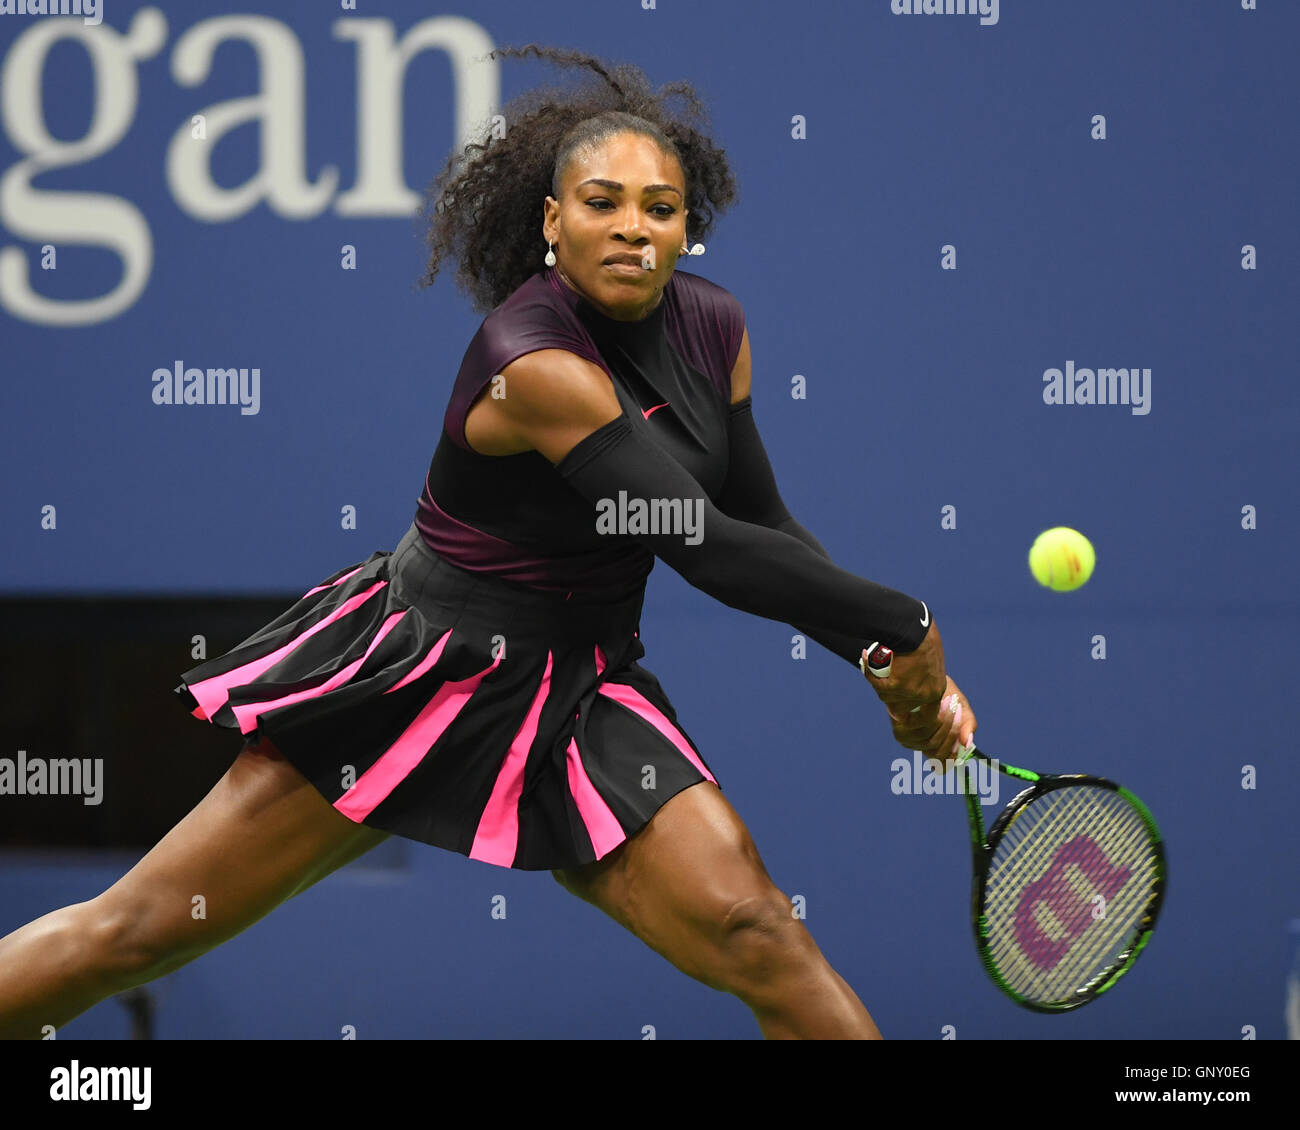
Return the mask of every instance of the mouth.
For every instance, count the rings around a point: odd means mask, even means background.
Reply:
[[[615,262],[603,265],[602,269],[606,270],[616,277],[631,282],[638,282],[652,278],[652,272],[644,269],[638,264]]]
[[[645,270],[643,263],[643,258],[640,254],[628,253],[619,253],[607,256],[602,265],[610,267],[619,267],[624,266],[633,267],[639,270]]]

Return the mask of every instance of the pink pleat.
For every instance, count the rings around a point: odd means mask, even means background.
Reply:
[[[567,749],[566,766],[569,788],[594,849],[596,860],[601,858],[625,840],[626,836],[619,822],[590,780],[583,766],[575,739],[571,738]]]
[[[289,694],[275,699],[235,706],[232,709],[241,731],[246,734],[255,729],[259,714],[303,700],[320,696],[348,682],[384,638],[409,610],[402,610],[390,614],[379,629],[364,655],[342,669],[320,686]]]
[[[308,630],[268,655],[188,687],[204,713],[203,717],[209,717],[225,703],[231,688],[250,683],[320,631],[357,608],[386,586],[388,582],[381,580],[375,582],[370,588],[348,599],[328,616]]]
[[[518,802],[522,793],[527,758],[538,729],[541,712],[549,694],[553,660],[552,653],[548,650],[545,670],[528,712],[507,753],[497,777],[489,800],[480,819],[469,857],[509,868],[518,849]]]
[[[303,595],[303,599],[325,589],[339,585],[358,572],[365,566],[359,565],[331,583],[319,585],[309,590]]]
[[[403,733],[334,805],[344,815],[357,822],[363,821],[424,759],[447,728],[467,704],[485,677],[500,664],[501,658],[500,653],[490,666],[465,680],[444,683]]]
[[[626,685],[614,683],[604,683],[598,688],[599,693],[632,711],[650,723],[688,759],[705,778],[716,784],[716,780],[674,724],[652,703],[637,691]]]

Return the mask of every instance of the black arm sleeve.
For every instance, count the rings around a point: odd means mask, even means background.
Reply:
[[[771,466],[752,414],[752,398],[748,396],[730,407],[728,423],[729,449],[728,475],[718,499],[718,507],[725,513],[740,520],[766,526],[797,538],[829,562],[831,556],[814,535],[791,516],[780,495]],[[857,665],[862,650],[855,638],[839,632],[826,632],[795,623],[795,628],[831,652]]]
[[[919,648],[932,622],[921,602],[895,590],[867,581],[839,568],[792,535],[730,517],[714,506],[696,480],[677,462],[620,416],[585,437],[556,466],[562,477],[595,508],[597,527],[615,511],[630,513],[629,506],[650,507],[654,499],[678,503],[681,512],[694,514],[693,534],[683,530],[649,533],[620,530],[651,550],[692,585],[733,608],[782,622],[808,625],[811,630],[848,641],[837,653],[856,665],[865,646],[879,640],[903,655]]]

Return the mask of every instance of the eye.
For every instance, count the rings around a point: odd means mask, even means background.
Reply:
[[[652,207],[667,209],[667,211],[661,212],[655,212],[654,214],[664,218],[674,215],[677,209],[665,203],[660,203]],[[595,207],[598,204],[611,204],[606,198],[592,198],[584,202],[589,206]],[[604,210],[602,207],[596,210]]]

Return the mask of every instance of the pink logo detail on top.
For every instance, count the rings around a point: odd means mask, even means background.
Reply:
[[[643,411],[643,418],[648,419],[651,414],[660,408],[668,406],[668,402],[664,402],[663,404],[657,405]]]

